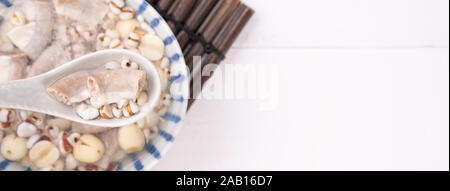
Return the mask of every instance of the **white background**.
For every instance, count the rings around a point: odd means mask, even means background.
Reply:
[[[201,100],[196,103],[186,117],[184,125],[173,146],[153,170],[449,170],[449,0],[242,0],[255,9],[256,13],[230,51],[224,64],[277,64],[279,68],[279,105],[275,110],[263,111],[258,108],[263,101],[246,99],[237,101]]]

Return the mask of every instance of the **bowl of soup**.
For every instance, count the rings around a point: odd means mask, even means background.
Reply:
[[[106,49],[124,49],[141,54],[157,68],[161,82],[162,89],[158,103],[149,115],[135,123],[113,128],[91,126],[44,114],[7,108],[0,108],[0,170],[75,171],[87,171],[150,170],[164,155],[174,141],[181,127],[183,119],[186,113],[189,88],[188,74],[181,50],[171,30],[164,20],[153,7],[143,0],[1,0],[0,5],[0,83],[38,76],[87,54]],[[76,90],[77,84],[89,84],[87,79],[107,79],[118,80],[117,84],[111,81],[100,84],[118,85],[124,79],[138,79],[139,69],[131,60],[119,60],[115,63],[105,63],[105,70],[85,78],[68,76],[64,82],[52,90],[59,95],[65,92],[71,92],[70,102],[79,106],[76,111],[83,117],[104,119],[126,117],[139,112],[139,105],[147,99],[145,90],[123,92],[119,91],[117,95],[128,93],[135,96],[127,99],[118,99],[108,102],[99,102],[99,96],[91,95]],[[113,74],[116,78],[103,78]]]

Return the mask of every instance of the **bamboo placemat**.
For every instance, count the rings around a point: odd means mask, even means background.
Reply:
[[[226,54],[229,50],[236,39],[254,13],[253,9],[238,0],[146,0],[160,13],[167,22],[175,35],[182,49],[187,65],[192,73],[194,66],[193,56],[202,56],[201,72],[206,65],[211,63],[218,64],[226,58]],[[193,92],[193,80],[195,77],[191,76],[190,85],[191,98],[195,98],[197,92]],[[202,88],[211,75],[208,77],[202,77],[201,82]],[[195,101],[195,99],[189,99],[188,110]]]

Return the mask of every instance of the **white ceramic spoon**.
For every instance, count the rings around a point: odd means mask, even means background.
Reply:
[[[161,94],[161,86],[159,74],[156,68],[151,62],[141,55],[127,50],[102,50],[81,57],[43,74],[28,79],[12,81],[0,84],[0,108],[6,108],[26,110],[36,112],[43,113],[81,123],[95,126],[110,127],[118,127],[130,124],[139,120],[148,115],[157,104]],[[148,84],[148,102],[144,105],[140,107],[140,112],[128,118],[112,119],[107,119],[85,120],[79,117],[75,112],[74,107],[65,105],[50,96],[47,92],[47,87],[59,80],[73,73],[81,71],[89,71],[97,69],[103,66],[110,61],[119,61],[125,59],[129,59],[137,63],[142,71],[146,71]]]

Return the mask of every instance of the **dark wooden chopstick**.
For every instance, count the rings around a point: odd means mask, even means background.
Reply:
[[[209,13],[213,14],[220,7],[218,6],[217,6],[216,10],[213,10],[213,7],[217,4],[218,4],[218,0],[198,0],[198,2],[194,9],[193,8],[192,12],[186,20],[185,23],[186,27],[191,31],[196,31],[205,20]],[[190,41],[189,36],[186,31],[180,31],[177,35],[177,39],[179,43],[181,48],[184,50],[184,49],[189,42]]]
[[[158,0],[157,3],[161,11],[167,12],[174,2],[174,0]]]
[[[224,54],[228,52],[232,45],[235,41],[242,30],[254,13],[254,10],[244,4],[241,3],[219,33],[215,38],[212,43],[219,50]],[[220,56],[215,53],[208,54],[204,54],[202,58],[202,63],[201,65],[202,71],[205,66],[209,64],[215,64],[213,66],[218,66],[222,60]],[[213,75],[211,74],[208,76],[202,76],[201,83],[202,87],[210,78]],[[188,105],[188,109],[194,103],[195,99],[190,99]],[[191,90],[193,90],[193,83],[190,83],[191,87]],[[194,95],[193,94],[194,98],[198,95]],[[198,92],[192,92],[195,93],[200,93]]]
[[[177,21],[181,23],[185,23],[184,22],[187,18],[191,12],[192,8],[196,5],[197,0],[178,0],[179,2],[174,3],[169,11],[169,14]],[[176,24],[170,21],[168,21],[168,24],[169,26],[172,30],[174,34],[177,34],[179,30],[180,29],[176,28]]]
[[[202,56],[202,65],[195,65],[196,70],[203,70],[206,65],[211,64],[216,67],[224,59],[224,55],[228,52],[234,42],[254,13],[252,9],[238,0],[146,0],[153,4],[168,22],[169,26],[173,31],[182,49],[185,56],[186,63],[192,73],[194,66],[193,60],[194,56]],[[191,98],[195,98],[199,92],[194,92],[193,82],[191,79],[190,83],[191,91]],[[201,77],[201,81],[194,83],[204,85],[210,78],[211,75],[206,77]],[[189,99],[188,108],[194,103],[195,99]]]
[[[217,12],[213,15],[209,21],[202,24],[199,29],[197,33],[201,34],[206,42],[209,43],[211,42],[221,29],[239,4],[241,0],[224,0]],[[193,56],[201,56],[206,51],[202,43],[198,42],[192,42],[192,48],[185,54],[187,65],[192,72],[193,66]]]

